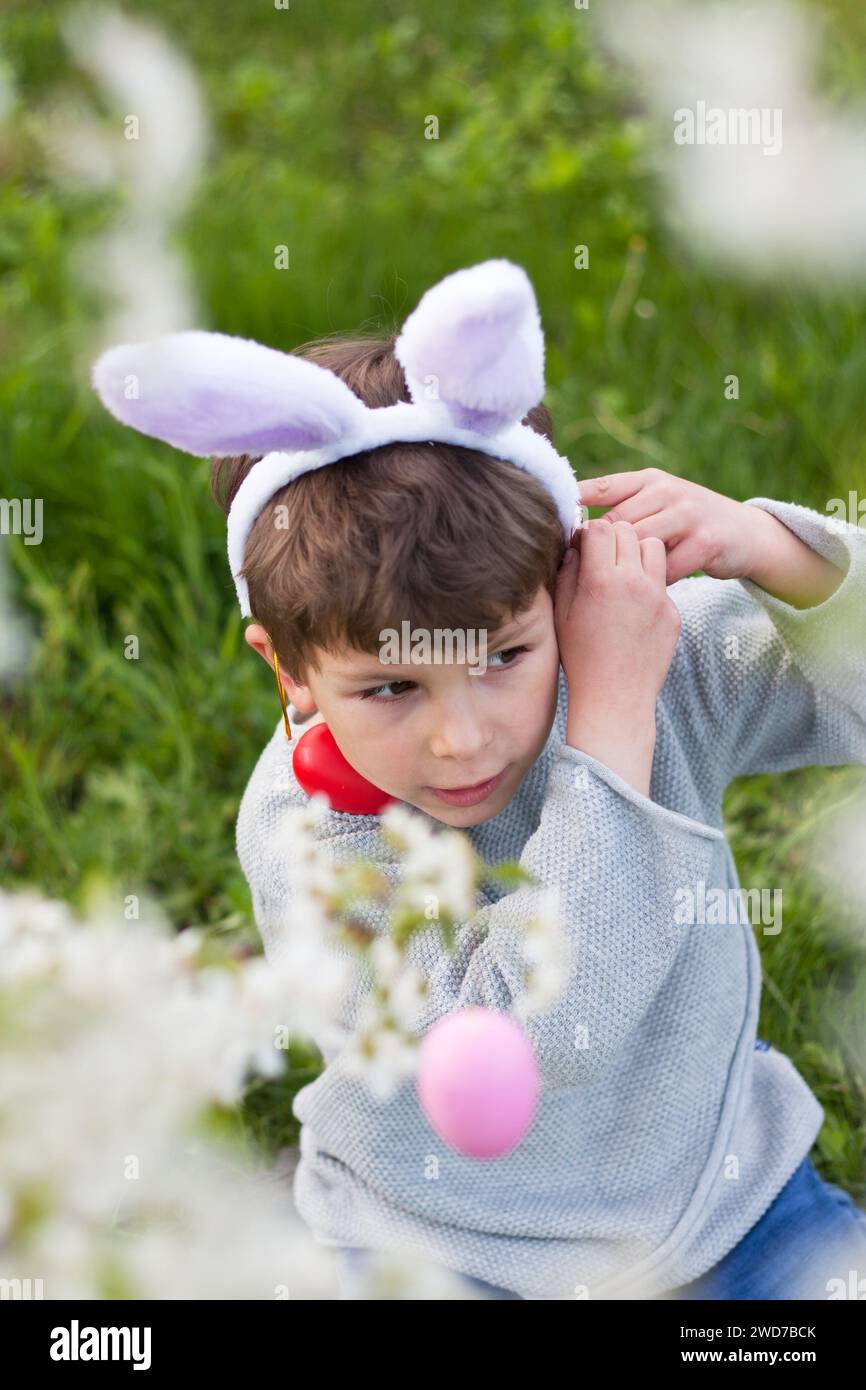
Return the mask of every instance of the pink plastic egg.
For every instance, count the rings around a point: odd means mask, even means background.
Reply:
[[[539,1066],[527,1035],[513,1019],[503,1013],[475,1005],[450,1014],[434,1023],[421,1044],[416,1084],[420,1104],[433,1130],[447,1143],[465,1156],[487,1158],[502,1156],[514,1148],[529,1129],[536,1112],[540,1088]]]

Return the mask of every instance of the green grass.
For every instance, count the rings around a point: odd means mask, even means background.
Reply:
[[[747,287],[710,270],[664,231],[661,191],[653,176],[653,134],[626,79],[611,72],[590,41],[588,26],[560,0],[475,6],[452,0],[417,8],[386,0],[330,6],[319,0],[293,0],[290,12],[234,4],[214,10],[186,0],[126,6],[161,23],[198,68],[215,135],[206,170],[175,240],[187,255],[204,326],[289,348],[320,333],[399,325],[427,286],[450,270],[496,255],[522,263],[535,284],[547,337],[548,403],[579,476],[656,464],[741,499],[762,494],[825,508],[829,497],[866,492],[862,425],[866,351],[866,291],[823,295],[792,286]],[[55,90],[96,95],[70,64],[57,28],[57,7],[31,1],[6,5],[0,47],[14,76],[20,103],[0,139],[0,492],[45,499],[43,545],[7,544],[17,598],[38,636],[28,686],[3,696],[0,766],[4,786],[0,880],[81,902],[94,877],[155,897],[178,926],[200,922],[239,950],[259,943],[232,837],[238,802],[257,755],[280,717],[272,681],[245,644],[225,555],[225,520],[208,496],[208,467],[114,425],[91,396],[80,366],[99,306],[74,275],[76,249],[119,215],[119,195],[57,183],[41,147],[42,111]],[[806,816],[825,816],[859,775],[843,768],[739,780],[727,793],[727,823],[744,882],[784,886],[786,930],[759,940],[766,972],[760,1034],[789,1055],[827,1109],[815,1156],[823,1173],[864,1200],[864,1077],[855,1059],[866,990],[866,957],[852,932],[843,946],[835,929],[838,910],[810,879],[795,832]],[[853,0],[823,6],[829,37],[818,69],[828,101],[854,101],[866,75],[866,19]],[[317,1067],[306,1048],[295,1050],[285,1081],[255,1087],[244,1116],[267,1151],[297,1137],[288,1102]],[[291,270],[273,270],[273,247],[290,246]],[[590,246],[590,269],[573,270],[573,246]],[[724,400],[723,378],[740,376],[740,400]],[[424,118],[439,116],[440,140],[423,140]],[[128,634],[139,638],[139,659],[123,655]],[[654,306],[649,318],[633,312],[638,298]]]

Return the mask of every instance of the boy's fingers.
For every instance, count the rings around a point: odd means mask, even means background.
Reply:
[[[672,584],[685,577],[692,575],[695,571],[702,568],[706,557],[702,540],[694,536],[687,536],[672,548],[667,555],[668,584]]]
[[[599,519],[606,522],[625,521],[635,525],[646,519],[654,516],[661,518],[668,516],[671,510],[665,506],[664,498],[655,490],[648,487],[624,501],[610,507]]]
[[[660,539],[665,544],[675,541],[682,534],[683,524],[676,510],[667,508],[652,512],[634,523],[635,528],[641,540],[653,537]]]
[[[614,506],[632,496],[647,486],[649,480],[645,475],[645,469],[604,475],[593,479],[580,479],[581,502],[586,506]]]
[[[613,568],[617,561],[617,544],[615,527],[599,519],[595,519],[587,522],[582,529],[581,560],[591,570],[597,568]]]
[[[644,572],[665,587],[667,583],[667,552],[664,542],[654,536],[640,541],[640,555]]]
[[[615,524],[611,526],[616,542],[616,561],[617,567],[624,567],[639,568],[641,561],[639,541],[635,531],[631,525],[621,524]]]

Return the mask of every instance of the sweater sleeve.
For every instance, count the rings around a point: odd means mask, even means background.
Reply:
[[[548,1088],[593,1081],[605,1071],[643,1017],[667,976],[690,927],[677,921],[676,894],[684,886],[710,877],[712,856],[723,832],[649,800],[594,757],[562,742],[555,746],[538,825],[525,843],[519,862],[543,886],[558,889],[562,927],[571,955],[562,993],[552,1006],[523,1020]],[[538,909],[537,886],[527,884],[482,907],[455,930],[455,950],[446,951],[434,926],[412,937],[408,953],[427,978],[428,992],[418,1027],[421,1034],[451,1010],[479,1004],[509,1013],[524,986],[526,924]],[[248,845],[242,858],[252,887],[258,922],[272,954],[280,949],[273,929],[292,892],[286,865],[272,863],[266,876],[257,870],[253,850]],[[376,818],[327,813],[317,830],[336,859],[364,851],[383,869],[397,868],[378,833],[373,841],[369,824]]]
[[[571,961],[563,990],[555,1004],[525,1021],[547,1086],[565,1086],[594,1081],[605,1072],[645,1014],[666,979],[690,928],[676,920],[676,896],[681,887],[709,878],[715,846],[724,839],[721,831],[654,803],[590,754],[560,743],[551,768],[539,825],[525,845],[519,861],[541,884],[559,891],[562,928],[570,947]],[[484,939],[469,927],[452,960],[444,961],[434,976],[426,1026],[452,1008],[478,1003],[505,1010],[523,987],[523,944],[526,920],[532,915],[537,890],[528,884],[481,911]]]
[[[670,589],[683,617],[680,638],[666,683],[668,695],[696,781],[704,777],[718,797],[737,775],[788,770],[813,765],[866,764],[866,530],[841,526],[831,518],[801,505],[754,497],[746,504],[765,508],[807,544],[845,572],[840,584],[828,600],[801,610],[775,597],[750,580],[685,579]]]

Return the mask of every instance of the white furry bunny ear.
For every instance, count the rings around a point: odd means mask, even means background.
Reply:
[[[310,450],[332,445],[358,428],[368,409],[337,376],[314,363],[239,337],[196,330],[170,334],[148,342],[111,348],[99,357],[92,370],[92,382],[105,407],[123,423],[198,457],[265,453],[275,450]]]
[[[414,402],[441,401],[459,427],[492,434],[522,420],[544,395],[544,342],[539,312],[531,282],[523,269],[506,259],[492,259],[450,274],[428,290],[406,322],[394,346]]]

